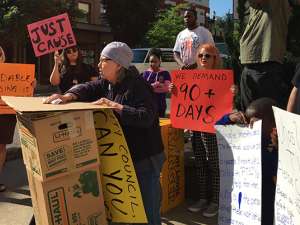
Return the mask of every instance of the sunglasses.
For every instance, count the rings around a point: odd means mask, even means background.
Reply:
[[[200,59],[203,58],[204,55],[207,59],[211,58],[212,55],[213,57],[216,56],[211,53],[208,53],[204,54],[200,53],[199,55],[198,53],[198,56]]]
[[[71,54],[73,51],[73,53],[77,52],[77,51],[76,47],[73,47],[71,48],[67,50],[66,49],[66,54]]]

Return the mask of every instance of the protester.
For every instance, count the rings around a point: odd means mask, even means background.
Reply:
[[[269,98],[261,98],[256,100],[249,105],[245,113],[239,112],[231,114],[227,114],[223,116],[220,120],[216,122],[216,125],[221,125],[232,124],[236,123],[248,125],[250,122],[250,127],[252,130],[253,123],[261,119],[262,121],[262,139],[261,143],[262,169],[262,194],[261,225],[273,225],[274,213],[275,187],[276,189],[275,183],[272,178],[277,176],[278,155],[278,151],[277,147],[272,144],[271,139],[271,135],[269,135],[273,133],[273,128],[276,126],[272,106],[280,107],[280,104],[274,100]]]
[[[150,57],[149,59],[150,67],[148,70],[143,73],[143,77],[151,84],[154,89],[154,90],[156,97],[157,106],[159,115],[159,117],[165,117],[165,112],[167,107],[166,100],[166,95],[168,91],[168,87],[170,83],[171,79],[170,75],[168,71],[161,68],[160,69],[162,52],[159,48],[152,48],[149,53]]]
[[[73,86],[77,84],[84,84],[85,82],[98,80],[98,76],[93,66],[87,64],[81,61],[81,57],[80,50],[77,46],[74,46],[63,49],[61,56],[57,53],[54,54],[54,58],[55,64],[52,73],[50,77],[50,83],[55,86],[58,86],[58,93],[63,94]]]
[[[193,131],[192,144],[196,163],[198,180],[200,195],[200,200],[195,204],[189,207],[188,210],[192,212],[197,212],[202,209],[207,208],[203,213],[203,216],[208,217],[213,217],[218,213],[220,177],[219,164],[218,149],[217,145],[216,134],[204,132]],[[213,45],[205,44],[199,49],[197,56],[197,63],[199,68],[204,70],[221,69],[222,67],[222,60],[219,53],[217,48]],[[207,164],[211,171],[213,180],[213,198],[211,203],[208,202],[207,193],[207,175],[208,171]],[[239,90],[234,84],[230,89],[234,96],[238,94]],[[170,92],[174,88],[174,84],[172,82],[169,87]]]
[[[0,114],[0,175],[3,168],[5,162],[6,156],[6,146],[7,144],[11,144],[13,142],[13,138],[16,122],[16,118],[15,114]],[[3,50],[1,46],[0,47],[0,63],[4,63],[5,61],[5,55]],[[6,191],[6,187],[1,183],[0,184],[0,192]],[[32,85],[35,89],[37,83],[36,79],[35,78],[33,82],[32,80],[31,87]]]
[[[197,12],[193,9],[187,9],[184,14],[184,22],[187,28],[179,33],[177,37],[175,45],[173,50],[174,52],[174,58],[177,63],[181,69],[196,69],[197,65],[197,53],[200,47],[204,44],[214,44],[213,38],[209,30],[203,27],[197,26]]]
[[[282,78],[283,74],[282,67],[286,46],[286,37],[288,30],[288,23],[290,15],[290,6],[287,0],[248,0],[250,7],[250,18],[246,29],[240,41],[240,58],[241,62],[244,66],[240,84],[241,90],[241,101],[242,109],[245,110],[251,102],[262,97],[268,97],[274,99],[281,104],[281,98]]]
[[[102,79],[95,82],[88,82],[83,85],[71,89],[64,95],[55,94],[45,99],[44,103],[49,104],[54,100],[60,98],[64,104],[68,101],[87,101],[97,105],[101,105],[105,104],[112,107],[115,114],[120,123],[129,148],[137,176],[148,222],[148,224],[155,225],[161,224],[159,212],[159,179],[163,164],[166,159],[161,134],[154,90],[150,84],[143,78],[139,75],[134,75],[128,69],[133,58],[133,54],[130,48],[126,44],[119,42],[112,42],[103,49],[98,66]]]

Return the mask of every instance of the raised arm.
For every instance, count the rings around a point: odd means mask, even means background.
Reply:
[[[60,57],[58,53],[55,53],[54,56],[54,60],[55,64],[51,75],[50,78],[50,83],[55,86],[59,85],[61,81],[61,79],[58,66],[59,66]]]

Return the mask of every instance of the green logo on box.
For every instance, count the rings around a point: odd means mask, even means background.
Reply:
[[[73,128],[65,129],[61,131],[53,133],[53,139],[54,143],[60,142],[63,141],[68,140],[72,137],[78,137],[82,135],[81,130],[81,128],[79,127],[75,127],[77,128]]]
[[[48,198],[51,216],[52,222],[53,225],[62,225],[62,224],[66,225],[70,224],[69,221],[67,207],[65,197],[64,189],[61,187],[59,188],[58,188],[48,192]]]

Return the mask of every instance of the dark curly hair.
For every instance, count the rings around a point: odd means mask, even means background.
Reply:
[[[161,59],[162,53],[161,49],[157,48],[151,48],[149,53],[150,57],[153,56],[155,56],[159,58],[160,61]]]

